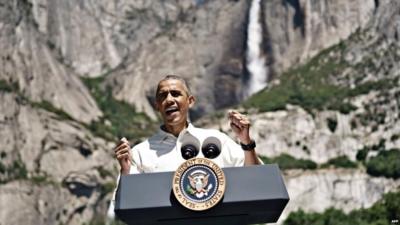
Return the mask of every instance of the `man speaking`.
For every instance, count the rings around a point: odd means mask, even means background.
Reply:
[[[235,111],[229,111],[228,116],[230,121],[230,125],[235,134],[240,141],[240,145],[234,141],[225,134],[216,130],[197,128],[188,122],[188,110],[195,105],[195,97],[191,94],[187,85],[184,79],[175,75],[168,75],[159,82],[157,86],[155,108],[160,112],[163,122],[158,131],[151,137],[135,146],[131,149],[130,145],[126,139],[122,138],[114,150],[116,159],[118,160],[120,167],[120,171],[121,175],[140,173],[175,171],[186,159],[197,156],[209,158],[220,167],[226,167],[255,165],[260,163],[255,151],[255,142],[250,136],[249,131],[250,123],[247,117]],[[203,152],[200,145],[209,140],[213,140],[210,142],[218,142],[218,151],[210,154],[205,150]],[[113,200],[108,215],[113,217]],[[184,146],[190,146],[185,153]]]
[[[117,159],[121,168],[121,174],[173,171],[185,160],[182,156],[181,150],[176,147],[178,141],[184,141],[185,134],[188,133],[197,138],[202,139],[202,137],[211,136],[218,138],[221,142],[221,154],[212,160],[221,167],[251,165],[260,164],[259,160],[255,152],[255,144],[249,133],[250,122],[247,117],[235,111],[229,111],[229,116],[231,128],[240,141],[240,145],[236,143],[226,135],[216,130],[196,128],[192,124],[188,122],[188,114],[189,108],[193,107],[195,103],[195,98],[190,92],[184,79],[175,75],[168,75],[158,83],[156,94],[156,100],[155,104],[157,111],[159,111],[163,120],[163,123],[157,133],[143,142],[131,148],[127,140],[123,138],[114,150]]]

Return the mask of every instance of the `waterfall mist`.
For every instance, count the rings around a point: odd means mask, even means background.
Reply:
[[[262,51],[262,27],[260,21],[260,16],[261,0],[253,0],[250,7],[248,28],[247,29],[247,37],[246,66],[249,73],[249,79],[247,82],[246,89],[244,93],[246,98],[247,97],[259,91],[267,86],[268,71],[266,67],[265,58]]]

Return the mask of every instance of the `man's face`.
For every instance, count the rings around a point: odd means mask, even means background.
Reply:
[[[193,107],[194,101],[194,96],[189,96],[182,81],[174,79],[170,79],[168,80],[164,80],[159,83],[158,90],[156,94],[156,109],[160,112],[163,119],[165,125],[171,125],[171,126],[184,124],[187,120],[187,115],[189,108]]]

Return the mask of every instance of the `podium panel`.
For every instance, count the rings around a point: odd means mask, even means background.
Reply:
[[[129,175],[121,176],[120,182],[116,197],[115,212],[119,219],[128,224],[137,225],[147,225],[151,224],[168,225],[185,225],[189,224],[194,225],[239,225],[259,223],[269,223],[276,222],[289,200],[288,194],[279,169],[277,165],[259,165],[255,166],[223,168],[226,179],[226,190],[223,199],[214,207],[205,211],[193,211],[185,208],[178,202],[172,192],[172,179],[175,172],[169,172]]]

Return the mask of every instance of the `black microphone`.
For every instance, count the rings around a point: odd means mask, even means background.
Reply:
[[[194,145],[190,144],[187,144],[181,147],[181,151],[182,157],[186,160],[196,157],[198,155],[199,151]]]
[[[216,144],[211,143],[206,145],[202,148],[202,151],[203,155],[207,158],[212,159],[216,158],[220,153],[221,152],[219,148]]]
[[[203,154],[206,158],[213,159],[219,156],[221,152],[221,144],[218,138],[214,137],[208,137],[204,142],[203,144],[202,151]]]
[[[199,154],[200,148],[201,145],[199,140],[188,132],[183,133],[185,134],[180,135],[178,142],[180,146],[181,154],[183,159],[187,160],[195,157]]]

